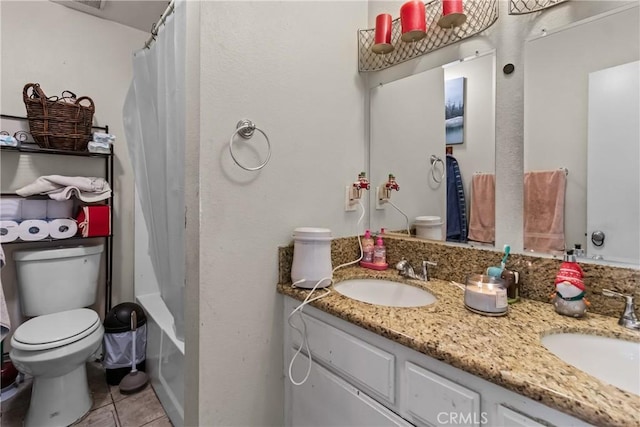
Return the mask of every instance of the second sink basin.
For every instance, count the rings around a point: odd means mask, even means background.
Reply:
[[[640,396],[640,343],[599,336],[576,333],[559,333],[543,336],[541,342],[545,347],[565,362],[607,383]]]
[[[407,284],[385,280],[371,279],[354,279],[340,282],[333,285],[334,290],[343,295],[356,300],[377,305],[399,307],[418,307],[432,304],[436,301],[436,297],[427,291]]]

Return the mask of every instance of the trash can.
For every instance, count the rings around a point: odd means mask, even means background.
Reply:
[[[114,306],[106,315],[103,325],[105,330],[103,339],[104,353],[103,365],[106,372],[106,380],[109,385],[118,385],[124,376],[130,372],[132,367],[133,347],[133,333],[131,327],[131,313],[135,310],[137,319],[136,324],[136,370],[145,371],[146,353],[146,326],[147,318],[142,307],[135,303],[126,302]]]

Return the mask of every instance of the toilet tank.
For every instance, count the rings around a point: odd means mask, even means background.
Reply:
[[[90,306],[96,302],[101,255],[105,246],[101,244],[92,246],[80,246],[35,250],[15,251],[13,257],[16,263],[17,281],[20,302],[23,314],[28,317],[36,316]]]

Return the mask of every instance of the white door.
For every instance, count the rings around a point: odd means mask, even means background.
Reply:
[[[400,417],[334,374],[322,367],[314,360],[310,375],[306,382],[299,386],[291,386],[291,397],[290,412],[287,416],[290,425],[297,427],[308,426],[313,427],[348,426],[353,427],[398,426],[407,427],[412,426]],[[294,378],[303,379],[307,368],[308,358],[300,353],[293,367]]]
[[[430,171],[431,166],[430,158],[433,154],[445,162],[445,144],[444,71],[441,66],[433,69],[403,78],[371,89],[370,94],[370,178],[372,187],[370,209],[371,230],[378,230],[384,228],[391,230],[406,230],[406,218],[391,205],[383,205],[385,209],[376,209],[375,196],[375,188],[386,183],[389,174],[394,174],[401,190],[391,192],[391,200],[408,218],[411,224],[416,216],[433,215],[446,219],[446,177],[442,176],[444,163],[438,162],[434,175],[441,183],[435,182]]]
[[[640,156],[640,128],[639,124],[640,110],[640,63],[638,61],[594,72],[589,75],[587,191],[587,257],[601,257],[605,260],[640,264],[640,171],[638,167]],[[571,221],[571,212],[567,212],[567,221]],[[604,241],[600,244],[600,237],[604,237]]]

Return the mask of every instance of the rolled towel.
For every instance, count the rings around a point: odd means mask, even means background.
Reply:
[[[22,204],[23,198],[15,197],[4,197],[0,199],[0,220],[7,220],[18,221],[22,220]]]
[[[47,199],[36,200],[38,199],[24,199],[22,202],[22,208],[21,210],[22,220],[39,219],[45,219],[47,216]]]
[[[47,200],[47,213],[46,218],[48,219],[69,218],[73,217],[73,200],[66,200],[62,201],[56,200]]]

